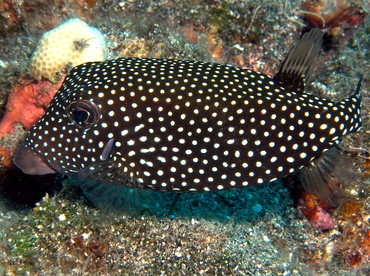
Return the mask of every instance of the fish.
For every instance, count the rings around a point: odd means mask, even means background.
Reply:
[[[29,130],[25,139],[16,152],[14,162],[24,173],[39,175],[54,173],[79,177],[81,189],[95,204],[102,196],[107,201],[120,198],[121,190],[127,188],[183,193],[192,192],[205,192],[236,189],[270,182],[301,171],[302,181],[305,187],[333,205],[337,205],[335,198],[339,193],[336,176],[342,167],[336,165],[341,154],[334,150],[344,135],[361,130],[361,104],[360,80],[356,91],[350,96],[337,102],[305,92],[305,85],[311,77],[321,48],[323,33],[318,29],[313,29],[307,33],[292,47],[277,74],[272,76],[246,69],[209,62],[168,59],[142,58],[121,58],[100,62],[90,62],[74,67],[69,73],[41,119]]]

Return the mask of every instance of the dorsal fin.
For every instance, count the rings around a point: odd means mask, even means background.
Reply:
[[[319,28],[315,28],[304,34],[297,44],[292,47],[287,56],[283,62],[279,71],[274,77],[274,80],[281,82],[283,86],[291,89],[297,91],[303,91],[305,83],[307,83],[310,78],[318,55],[321,48],[322,43],[323,33]]]

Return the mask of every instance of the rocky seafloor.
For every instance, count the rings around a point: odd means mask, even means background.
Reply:
[[[59,176],[25,176],[13,166],[0,165],[0,275],[370,275],[370,240],[369,135],[368,110],[370,29],[369,8],[367,1],[212,1],[116,1],[112,0],[44,1],[0,1],[0,119],[5,112],[5,106],[12,86],[23,76],[27,76],[30,56],[43,33],[74,17],[80,18],[101,31],[107,42],[109,59],[122,56],[190,59],[226,63],[270,74],[276,73],[280,64],[290,47],[304,31],[316,25],[326,30],[321,61],[314,82],[307,88],[313,93],[338,100],[353,93],[359,77],[363,76],[362,86],[364,127],[360,132],[346,137],[342,144],[343,149],[352,155],[359,180],[351,187],[345,187],[350,195],[349,203],[328,211],[335,224],[334,229],[326,230],[312,227],[309,220],[301,212],[303,198],[289,185],[292,181],[278,181],[241,190],[199,194],[145,193],[138,196],[141,208],[121,215],[111,215],[94,208],[77,187],[76,179]],[[15,148],[26,132],[18,125],[15,132],[0,139],[0,147]]]

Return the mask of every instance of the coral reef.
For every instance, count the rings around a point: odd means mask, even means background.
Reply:
[[[7,199],[0,199],[0,275],[35,275],[41,272],[48,275],[77,275],[88,274],[172,275],[176,274],[217,275],[369,275],[370,217],[369,153],[370,127],[369,120],[364,120],[364,130],[345,139],[340,146],[354,155],[361,181],[346,189],[352,196],[351,201],[334,210],[328,210],[314,199],[304,197],[306,205],[295,208],[287,188],[278,182],[240,191],[206,194],[182,195],[178,198],[171,194],[150,193],[150,205],[138,216],[112,217],[95,209],[85,200],[71,178],[65,181],[63,191],[56,196],[46,197],[26,213],[6,204]],[[95,26],[104,34],[111,57],[126,56],[191,59],[222,62],[273,74],[292,43],[309,23],[322,26],[322,17],[336,9],[328,9],[325,5],[339,1],[317,1],[295,0],[279,2],[252,1],[164,1],[58,0],[53,2],[42,0],[19,1],[5,0],[0,2],[0,34],[5,41],[0,46],[0,104],[4,113],[6,100],[11,92],[24,90],[30,95],[50,88],[45,80],[37,82],[27,79],[29,57],[41,35],[69,18],[78,17]],[[329,32],[323,53],[326,71],[318,68],[316,81],[308,88],[311,92],[338,100],[352,92],[360,75],[370,70],[370,20],[367,14],[370,7],[367,0],[351,1],[340,1],[352,9],[351,13],[345,12],[344,5],[338,6],[342,13],[324,19]],[[0,168],[0,196],[19,200],[19,204],[33,206],[53,186],[58,186],[56,179],[26,178],[17,171]],[[24,135],[23,125],[32,126],[27,112],[23,123],[15,125],[15,131],[0,139],[0,145],[7,151],[15,148]],[[323,224],[320,219],[314,222],[331,227],[314,228],[301,211],[302,207],[313,211],[313,217],[327,213],[324,217],[334,223]],[[36,115],[44,109],[44,100],[51,97],[48,91],[39,103],[35,97],[25,99],[31,102],[31,113]],[[364,100],[363,114],[368,114],[370,101],[367,95],[370,83],[368,77],[364,76],[362,88]],[[4,124],[7,133],[11,132],[15,121],[10,118]],[[308,12],[315,13],[311,22],[306,21]],[[28,200],[23,199],[22,192],[33,196]],[[7,153],[6,163],[10,166],[11,154]]]

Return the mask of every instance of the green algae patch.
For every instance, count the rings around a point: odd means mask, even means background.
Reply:
[[[9,252],[10,256],[16,257],[20,257],[20,258],[24,257],[26,258],[31,256],[33,252],[32,253],[33,246],[37,240],[37,237],[34,236],[32,232],[28,232],[28,229],[23,229],[18,232],[14,233],[10,239],[8,239],[9,244],[10,248]]]

